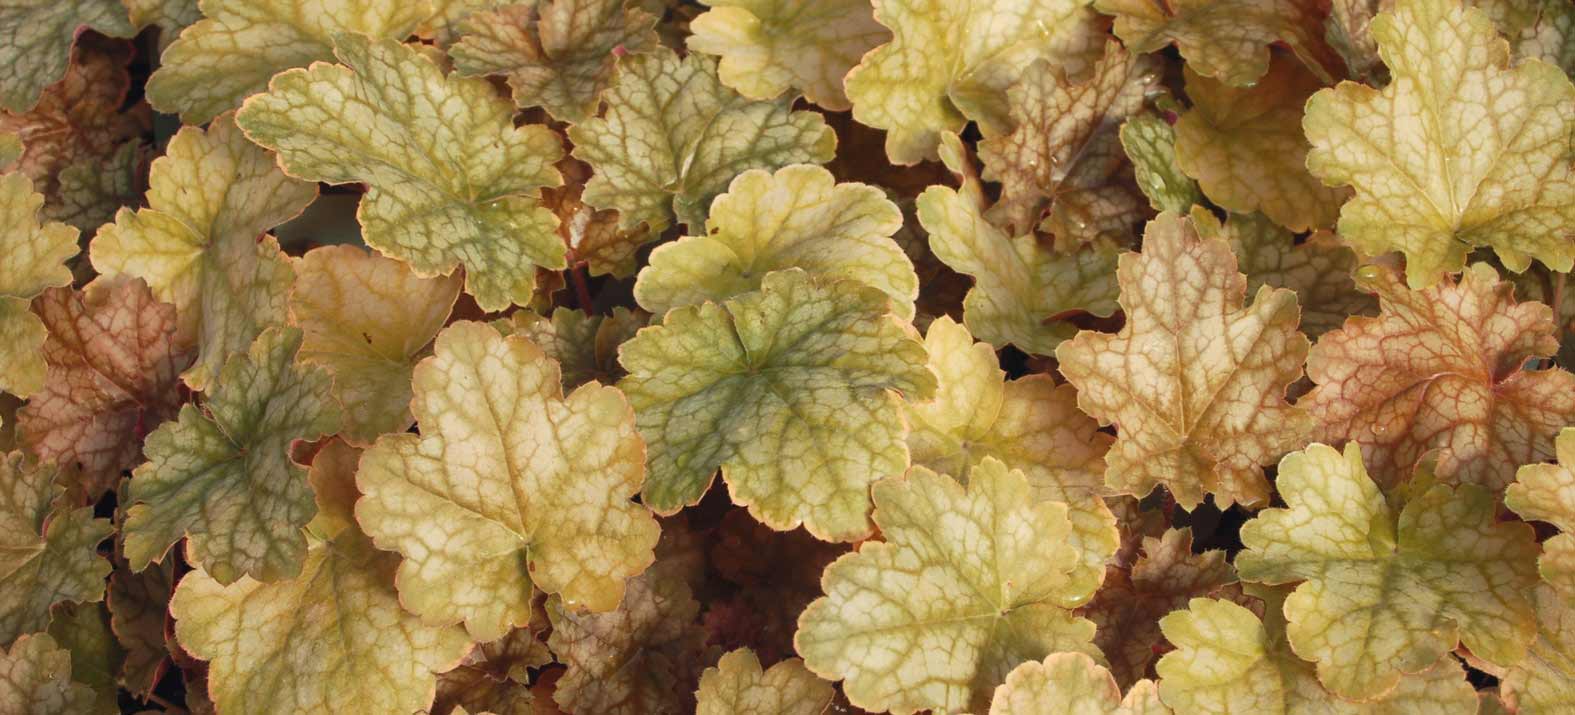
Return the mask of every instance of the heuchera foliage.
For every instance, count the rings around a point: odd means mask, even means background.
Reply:
[[[0,715],[796,715],[927,712],[990,715],[1575,715],[1575,246],[1575,4],[1568,0],[0,0]]]

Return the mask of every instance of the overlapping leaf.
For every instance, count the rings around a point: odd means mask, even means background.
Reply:
[[[12,112],[25,112],[36,104],[44,88],[60,79],[66,72],[71,49],[80,31],[90,29],[114,37],[129,37],[135,34],[127,8],[120,0],[15,0],[0,7],[0,35],[7,39],[0,43],[0,102],[0,108]]]
[[[1407,283],[1415,290],[1435,285],[1443,273],[1461,270],[1471,247],[1491,247],[1508,268],[1522,272],[1534,258],[1559,271],[1570,270],[1575,249],[1568,236],[1575,227],[1575,169],[1569,162],[1575,130],[1575,87],[1561,69],[1535,59],[1510,65],[1509,48],[1485,14],[1451,0],[1398,0],[1393,11],[1378,15],[1369,29],[1394,80],[1381,90],[1348,82],[1316,94],[1308,101],[1303,127],[1312,146],[1306,166],[1329,185],[1352,185],[1356,196],[1342,207],[1338,227],[1341,236],[1368,255],[1398,250],[1406,254]]]
[[[1479,658],[1504,667],[1523,659],[1537,627],[1530,596],[1536,584],[1536,545],[1529,525],[1496,521],[1497,502],[1489,492],[1475,485],[1419,487],[1402,507],[1391,506],[1367,473],[1355,443],[1347,446],[1343,455],[1329,446],[1315,444],[1282,460],[1276,484],[1288,507],[1266,510],[1242,527],[1241,538],[1246,547],[1235,564],[1243,580],[1277,584],[1303,582],[1285,601],[1286,634],[1297,655],[1316,662],[1318,679],[1335,694],[1354,699],[1370,699],[1391,692],[1404,675],[1434,667],[1461,641]]]
[[[402,263],[349,246],[329,246],[311,250],[294,263],[297,278],[288,303],[293,320],[304,332],[300,359],[324,366],[333,378],[333,393],[345,411],[342,435],[359,444],[370,444],[379,434],[404,431],[414,420],[409,410],[412,371],[416,361],[446,321],[460,289],[459,276],[421,278]]]
[[[590,315],[580,311],[559,307],[549,317],[525,310],[515,311],[507,321],[493,323],[505,335],[518,334],[527,338],[559,365],[564,390],[570,390],[593,380],[608,384],[615,382],[625,374],[618,362],[618,347],[646,325],[649,316],[641,312],[618,307],[609,315]]]
[[[1546,522],[1557,526],[1561,533],[1543,542],[1539,568],[1544,580],[1558,588],[1566,597],[1575,598],[1575,471],[1575,428],[1564,428],[1554,442],[1559,464],[1534,464],[1521,467],[1517,472],[1515,483],[1509,485],[1504,498],[1505,505],[1526,519]]]
[[[1155,210],[1184,214],[1189,212],[1192,206],[1202,201],[1202,195],[1197,183],[1183,172],[1177,162],[1175,130],[1166,120],[1152,113],[1141,113],[1133,116],[1120,127],[1119,136],[1122,147],[1132,164],[1137,184]]]
[[[1097,15],[1089,5],[1092,0],[882,0],[875,4],[875,18],[893,32],[893,39],[870,52],[846,77],[845,87],[857,121],[887,131],[886,152],[893,164],[909,164],[936,158],[942,132],[960,132],[969,120],[978,121],[987,136],[1010,130],[1006,92],[1041,57],[1071,76],[1082,74],[1098,57],[1104,42]]]
[[[303,338],[296,328],[270,328],[248,350],[227,360],[202,406],[184,405],[177,419],[163,424],[147,436],[144,448],[148,461],[135,470],[130,485],[127,516],[122,528],[125,556],[138,572],[163,556],[183,536],[188,537],[188,550],[218,584],[231,584],[245,576],[272,582],[300,574],[307,546],[302,530],[315,512],[304,469],[291,460],[290,449],[293,441],[314,439],[337,430],[342,415],[330,392],[331,377],[321,368],[294,363]]]
[[[836,184],[831,172],[814,165],[794,165],[771,172],[756,169],[739,175],[713,203],[704,235],[687,236],[653,250],[634,287],[635,298],[644,309],[660,314],[677,307],[727,299],[758,289],[766,275],[778,269],[799,268],[819,278],[857,280],[889,294],[899,317],[912,318],[919,285],[911,261],[891,236],[902,227],[902,212],[876,187],[858,183]]]
[[[1166,715],[1172,711],[1161,703],[1154,682],[1146,680],[1135,683],[1124,699],[1112,674],[1087,655],[1080,653],[1055,653],[1041,661],[1024,663],[1013,670],[1002,685],[996,689],[989,711],[990,715],[1033,715],[1039,713],[1076,713],[1080,715]]]
[[[0,702],[5,703],[6,712],[21,715],[97,715],[113,713],[118,710],[100,703],[91,687],[71,678],[71,653],[64,649],[48,634],[40,633],[21,637],[6,652],[0,652]]]
[[[936,389],[921,342],[891,314],[887,295],[852,282],[818,279],[796,269],[768,274],[757,291],[724,302],[674,309],[660,325],[644,330],[620,349],[620,361],[630,374],[619,385],[627,393],[648,448],[648,477],[642,501],[661,514],[698,502],[720,467],[734,502],[750,507],[750,513],[773,528],[786,530],[802,523],[813,535],[828,540],[853,540],[868,534],[869,485],[879,478],[903,473],[909,462],[898,391],[914,399],[927,399]]]
[[[1553,354],[1558,348],[1550,309],[1537,302],[1515,303],[1512,286],[1485,264],[1475,264],[1458,281],[1448,280],[1424,291],[1408,290],[1397,272],[1375,267],[1364,270],[1364,285],[1380,297],[1379,316],[1351,318],[1343,329],[1324,335],[1308,358],[1308,375],[1318,386],[1301,401],[1318,422],[1317,439],[1330,442],[1352,440],[1361,444],[1366,461],[1379,484],[1392,485],[1409,476],[1413,466],[1430,450],[1443,449],[1438,465],[1440,477],[1500,490],[1510,482],[1517,466],[1553,458],[1556,431],[1575,420],[1575,376],[1559,368],[1526,369],[1529,360]]]
[[[846,111],[851,105],[843,89],[843,79],[868,51],[889,40],[892,33],[875,20],[870,0],[826,0],[809,4],[791,0],[705,0],[710,10],[691,21],[687,45],[691,51],[720,56],[719,75],[722,82],[750,99],[774,99],[791,88],[801,91],[806,99],[831,111]]]
[[[79,507],[62,497],[59,471],[52,465],[42,465],[19,452],[0,453],[0,648],[12,644],[20,635],[42,631],[49,624],[51,607],[63,602],[96,602],[102,599],[110,564],[99,556],[95,547],[113,532],[108,520],[93,518],[92,507]]]
[[[627,403],[616,389],[591,383],[564,397],[557,365],[526,338],[504,337],[487,325],[464,322],[451,326],[438,336],[434,356],[417,367],[411,408],[422,428],[422,435],[387,435],[363,456],[357,483],[366,495],[357,506],[357,518],[379,546],[404,555],[399,574],[400,598],[407,607],[433,622],[463,622],[477,640],[494,640],[512,626],[528,623],[532,585],[561,597],[568,607],[606,611],[618,606],[625,580],[649,566],[659,529],[645,508],[628,500],[642,484],[644,450]]]
[[[653,27],[658,19],[623,0],[541,0],[472,13],[459,24],[461,39],[450,50],[457,68],[466,75],[502,75],[508,78],[516,104],[523,108],[541,106],[559,120],[578,123],[595,116],[601,95],[610,83],[619,53],[647,52],[658,45]]]
[[[1270,68],[1270,44],[1286,43],[1309,69],[1327,81],[1342,74],[1339,59],[1324,42],[1322,29],[1325,12],[1316,0],[1168,0],[1162,3],[1149,0],[1095,0],[1095,6],[1102,12],[1115,16],[1114,32],[1132,52],[1147,53],[1175,44],[1189,67],[1197,73],[1236,86],[1248,86],[1260,80]]]
[[[1537,58],[1560,67],[1568,74],[1575,74],[1575,6],[1556,0],[1475,0],[1472,4],[1482,9],[1492,18],[1500,33],[1506,37],[1517,57]]]
[[[1567,593],[1563,595],[1544,583],[1536,587],[1530,595],[1537,614],[1537,638],[1533,640],[1526,658],[1508,669],[1492,669],[1501,680],[1501,692],[1505,705],[1518,715],[1554,715],[1567,711],[1575,701],[1575,607]]]
[[[1118,271],[1126,324],[1116,335],[1085,331],[1056,350],[1062,372],[1078,390],[1078,406],[1104,423],[1117,425],[1119,435],[1107,458],[1106,484],[1120,491],[1141,496],[1163,483],[1181,505],[1192,509],[1211,493],[1218,504],[1262,505],[1268,501],[1268,486],[1260,468],[1301,442],[1310,422],[1300,408],[1285,403],[1285,389],[1299,377],[1308,342],[1296,329],[1299,316],[1295,293],[1261,286],[1250,306],[1243,306],[1246,283],[1225,240],[1200,237],[1187,219],[1163,213],[1147,227],[1142,253],[1123,254]]]
[[[697,694],[697,715],[819,715],[829,705],[834,694],[831,684],[817,679],[797,658],[781,661],[764,671],[754,651],[739,649],[723,655],[716,665],[702,673]]]
[[[284,176],[269,153],[247,141],[228,115],[214,120],[207,130],[186,126],[171,140],[164,156],[152,163],[146,209],[120,209],[114,224],[102,227],[89,246],[93,267],[103,275],[125,274],[145,280],[156,297],[175,306],[182,333],[197,336],[198,360],[182,377],[195,389],[207,391],[228,357],[243,352],[264,329],[285,325],[287,295],[294,275],[272,236],[258,236],[297,215],[316,197],[316,187]]]
[[[601,116],[577,124],[569,129],[575,156],[589,163],[596,172],[585,188],[584,201],[594,207],[618,209],[623,228],[643,222],[658,233],[676,218],[694,231],[703,226],[712,199],[726,190],[733,178],[750,169],[774,169],[796,163],[824,163],[833,157],[837,137],[817,113],[791,111],[790,100],[752,101],[721,85],[714,60],[693,54],[681,59],[670,50],[661,49],[649,54],[630,56],[621,61],[618,77],[604,97],[608,110]]]
[[[808,668],[827,679],[845,680],[843,689],[853,705],[869,710],[908,713],[931,708],[947,712],[984,711],[994,690],[1017,665],[1061,651],[1092,651],[1093,624],[1067,611],[1088,599],[1093,586],[1076,578],[1079,555],[1065,540],[1071,528],[1064,503],[1032,501],[1026,477],[989,458],[972,471],[966,489],[950,477],[916,466],[906,477],[881,481],[874,486],[875,516],[885,542],[868,542],[828,567],[822,581],[827,595],[811,604],[801,617],[795,643]]]
[[[67,285],[72,276],[63,263],[77,253],[76,230],[63,224],[39,221],[38,213],[45,199],[32,190],[31,182],[22,174],[0,175],[0,253],[6,257],[0,264],[0,390],[25,397],[43,389],[46,372],[45,362],[39,351],[46,339],[46,328],[40,319],[29,311],[29,301],[47,288]]]
[[[251,139],[278,152],[280,163],[291,176],[332,183],[365,182],[371,186],[356,213],[367,245],[408,263],[419,277],[448,274],[461,264],[466,268],[466,289],[486,311],[530,303],[537,267],[564,269],[565,246],[556,233],[557,218],[539,203],[540,189],[562,181],[553,165],[563,153],[559,137],[543,125],[514,126],[512,105],[496,96],[486,80],[448,75],[416,49],[392,41],[338,34],[335,55],[341,64],[320,64],[279,74],[270,84],[270,92],[250,98],[235,119]]]
[[[426,0],[201,0],[203,18],[187,30],[163,53],[159,68],[147,81],[148,100],[160,111],[179,114],[187,124],[198,125],[239,106],[244,98],[267,90],[271,77],[287,69],[306,67],[314,62],[334,60],[335,34],[356,33],[374,38],[404,40],[432,11]]]

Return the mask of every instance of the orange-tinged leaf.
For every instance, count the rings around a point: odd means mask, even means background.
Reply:
[[[27,111],[37,103],[44,87],[56,81],[66,72],[70,50],[83,29],[92,29],[109,36],[129,37],[135,34],[126,5],[118,0],[13,0],[0,7],[0,35],[6,39],[0,43],[0,108],[15,112]]]
[[[1154,52],[1174,43],[1189,66],[1200,74],[1237,86],[1248,86],[1261,79],[1269,68],[1271,43],[1285,43],[1315,73],[1327,81],[1342,74],[1339,60],[1324,42],[1322,30],[1325,13],[1316,0],[1098,0],[1094,4],[1102,12],[1115,16],[1114,32],[1134,52]]]

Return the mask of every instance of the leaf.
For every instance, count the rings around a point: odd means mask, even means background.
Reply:
[[[32,190],[31,183],[25,176],[13,173],[0,176],[0,250],[7,258],[0,266],[0,390],[25,398],[44,388],[46,365],[39,351],[46,339],[46,328],[37,316],[29,312],[29,301],[48,288],[70,284],[71,275],[64,263],[77,253],[77,230],[63,224],[39,221],[38,214],[45,199]]]
[[[866,542],[828,567],[822,581],[827,595],[811,604],[801,616],[795,645],[810,670],[827,679],[844,680],[843,690],[853,705],[867,710],[906,713],[928,708],[945,712],[984,711],[992,692],[1015,666],[1060,651],[1092,651],[1093,624],[1068,611],[1091,597],[1094,585],[1073,577],[1080,561],[1076,550],[1064,542],[1071,529],[1065,504],[1031,501],[1026,477],[989,458],[973,471],[966,489],[947,476],[916,466],[906,477],[881,481],[874,486],[875,518],[886,542]]]
[[[70,225],[90,236],[102,225],[113,220],[115,214],[121,207],[139,204],[144,190],[140,172],[147,162],[148,147],[139,140],[128,140],[106,158],[89,157],[77,160],[61,169],[58,175],[58,186],[52,203],[46,199],[44,215]]]
[[[1210,493],[1221,508],[1236,502],[1255,507],[1268,502],[1269,490],[1260,467],[1300,443],[1310,424],[1305,412],[1284,402],[1286,388],[1300,376],[1308,341],[1296,330],[1298,311],[1295,293],[1260,286],[1250,307],[1242,305],[1246,285],[1227,244],[1218,238],[1200,239],[1191,223],[1172,214],[1160,214],[1146,229],[1142,253],[1124,253],[1117,268],[1126,323],[1116,335],[1084,331],[1057,349],[1061,372],[1078,390],[1078,406],[1104,424],[1117,424],[1119,436],[1106,458],[1107,486],[1140,497],[1162,483],[1182,506],[1192,510]]]
[[[89,686],[96,695],[95,709],[99,711],[115,712],[119,709],[116,679],[125,654],[110,632],[107,614],[99,604],[61,604],[52,615],[47,632],[71,655],[71,667],[70,680]]]
[[[473,649],[459,667],[439,675],[436,698],[430,711],[436,713],[448,712],[458,713],[464,710],[491,711],[503,715],[545,715],[550,704],[539,699],[530,690],[529,669],[539,669],[554,663],[553,658],[542,638],[548,625],[544,610],[538,607],[532,610],[530,627],[513,629],[502,638]]]
[[[471,646],[461,628],[429,625],[401,608],[392,583],[399,558],[377,549],[353,528],[308,549],[299,577],[265,584],[244,576],[226,587],[200,568],[184,576],[170,605],[180,646],[210,664],[208,690],[220,712],[236,715],[296,715],[347,712],[411,713],[424,710],[433,700],[436,673],[455,666]]]
[[[1023,234],[1031,230],[1045,211],[1064,212],[1063,199],[1080,201],[1065,195],[1096,189],[1109,170],[1094,167],[1120,158],[1118,127],[1125,119],[1141,109],[1148,95],[1156,91],[1162,66],[1150,57],[1130,55],[1110,40],[1088,76],[1075,80],[1045,58],[1036,60],[1007,92],[1009,117],[1015,128],[1009,133],[985,139],[979,143],[979,154],[984,166],[983,178],[1002,183],[1001,199],[988,213],[993,220]]]
[[[352,246],[325,246],[311,250],[293,263],[297,279],[288,301],[293,322],[303,330],[302,361],[322,365],[334,379],[333,393],[346,412],[341,435],[359,445],[369,445],[379,434],[404,431],[415,421],[409,410],[412,369],[449,316],[460,289],[459,276],[420,278],[402,263]]]
[[[622,0],[543,0],[539,2],[505,5],[494,11],[480,11],[469,14],[459,23],[460,40],[450,49],[456,68],[466,76],[499,75],[507,77],[516,104],[521,108],[542,107],[561,122],[582,122],[595,116],[600,97],[611,82],[619,53],[646,53],[659,45],[653,28],[657,19]]]
[[[593,380],[608,384],[615,382],[625,374],[617,359],[618,346],[634,336],[639,329],[645,327],[649,315],[617,306],[610,315],[589,315],[580,311],[559,307],[553,310],[550,318],[527,310],[515,311],[508,320],[494,322],[493,326],[505,335],[518,334],[535,344],[550,358],[558,363],[564,390],[570,390]]]
[[[1399,249],[1406,256],[1407,283],[1415,290],[1433,286],[1444,272],[1461,271],[1470,247],[1490,246],[1509,269],[1522,273],[1534,257],[1557,271],[1570,271],[1575,249],[1567,237],[1575,227],[1575,169],[1568,160],[1575,131],[1575,87],[1559,68],[1532,59],[1510,67],[1508,47],[1483,13],[1448,0],[1399,0],[1393,10],[1374,18],[1369,29],[1395,79],[1382,90],[1349,83],[1317,93],[1308,101],[1303,127],[1313,147],[1307,158],[1308,169],[1327,184],[1354,186],[1356,196],[1342,208],[1337,231],[1359,251],[1372,255]]]
[[[206,130],[184,126],[170,142],[165,155],[152,163],[146,209],[120,209],[113,224],[102,227],[89,246],[93,268],[104,275],[124,274],[145,280],[158,300],[174,304],[183,335],[196,335],[198,359],[182,377],[195,390],[208,390],[228,357],[244,351],[264,329],[285,325],[287,296],[294,275],[272,236],[258,236],[297,215],[315,198],[317,188],[281,174],[270,154],[247,141],[228,115],[215,119]]]
[[[251,97],[236,118],[250,139],[278,152],[280,163],[290,176],[338,184],[363,181],[371,186],[356,213],[368,246],[407,263],[421,278],[450,273],[460,263],[466,267],[466,289],[485,311],[530,302],[536,267],[563,269],[565,246],[556,234],[557,220],[539,201],[540,189],[562,181],[553,165],[562,154],[559,137],[542,125],[513,126],[513,105],[496,97],[486,80],[447,75],[415,49],[392,41],[373,41],[358,35],[339,35],[336,54],[341,64],[321,64],[280,74],[271,83],[269,93]]]
[[[618,76],[604,98],[608,107],[603,116],[581,122],[568,129],[574,156],[590,164],[596,172],[584,189],[584,201],[593,207],[618,209],[621,227],[628,229],[643,221],[655,235],[667,227],[675,216],[693,231],[703,225],[712,199],[725,191],[736,176],[751,169],[774,169],[796,163],[824,163],[834,156],[837,137],[816,112],[792,112],[790,100],[762,102],[748,100],[720,84],[713,60],[693,54],[681,59],[671,51],[659,49],[649,54],[628,56],[621,61]],[[649,148],[629,152],[631,145]]]
[[[741,649],[724,654],[716,666],[706,669],[702,675],[696,695],[698,702],[696,715],[818,715],[830,704],[834,693],[832,685],[817,678],[796,657],[781,661],[762,672],[761,662],[752,650]]]
[[[694,712],[694,688],[703,662],[707,662],[703,630],[694,624],[700,606],[677,571],[660,562],[642,575],[629,580],[623,600],[613,612],[578,612],[565,608],[559,596],[548,598],[547,613],[553,629],[547,643],[568,670],[557,683],[553,699],[568,712],[599,713],[605,715],[675,715]]]
[[[168,603],[173,590],[173,565],[167,564],[146,569],[139,573],[133,573],[122,563],[117,563],[110,577],[106,598],[111,628],[126,653],[118,681],[135,696],[140,698],[153,691],[165,671],[169,658],[166,630]]]
[[[1536,58],[1560,67],[1568,74],[1575,73],[1575,7],[1553,0],[1476,0],[1472,5],[1480,8],[1491,17],[1499,31],[1510,43],[1517,58]]]
[[[14,643],[8,652],[0,653],[0,702],[8,702],[8,711],[28,715],[96,715],[116,712],[116,708],[107,708],[96,701],[97,697],[90,686],[71,680],[71,654],[63,648],[46,632],[23,636]]]
[[[754,100],[771,100],[791,89],[801,91],[807,100],[831,111],[847,111],[851,105],[843,88],[843,79],[867,52],[891,38],[891,32],[875,21],[870,0],[825,0],[811,4],[785,0],[705,0],[711,9],[691,21],[687,46],[691,51],[720,56],[719,75],[723,84]]]
[[[0,108],[12,112],[25,112],[33,108],[45,87],[59,80],[66,72],[71,49],[81,29],[90,29],[112,37],[130,37],[135,34],[125,5],[118,0],[13,0],[0,9],[0,35],[9,39],[0,45],[0,81]]]
[[[662,324],[643,330],[620,349],[620,361],[630,374],[619,385],[627,393],[648,448],[648,477],[641,500],[659,514],[670,514],[701,499],[720,466],[734,503],[749,507],[751,515],[775,529],[788,530],[801,524],[822,540],[850,541],[868,535],[869,485],[882,477],[902,473],[909,462],[897,391],[916,399],[926,399],[936,388],[923,348],[911,329],[893,316],[885,293],[850,282],[817,279],[797,269],[770,273],[759,290],[727,301],[679,308],[668,313]]]
[[[1575,428],[1563,428],[1554,443],[1560,464],[1529,464],[1519,468],[1514,483],[1509,485],[1504,496],[1504,504],[1525,519],[1545,522],[1556,526],[1561,533],[1543,542],[1539,569],[1544,580],[1559,589],[1565,597],[1575,598],[1575,470]]]
[[[567,261],[570,266],[584,264],[590,276],[610,275],[620,279],[636,274],[641,247],[660,237],[651,233],[643,222],[627,229],[620,227],[620,214],[614,210],[597,210],[583,203],[583,191],[592,174],[590,166],[572,157],[563,157],[557,166],[565,178],[565,186],[544,190],[543,203],[559,217],[558,233],[568,248]]]
[[[1144,112],[1132,115],[1119,129],[1119,140],[1135,172],[1137,185],[1148,199],[1151,207],[1157,211],[1168,211],[1174,213],[1188,213],[1194,204],[1202,203],[1202,195],[1196,182],[1182,171],[1177,163],[1175,130],[1167,121],[1151,113]]]
[[[1194,555],[1191,529],[1166,529],[1160,537],[1141,537],[1142,552],[1128,570],[1112,566],[1095,597],[1078,612],[1096,624],[1094,643],[1110,662],[1110,671],[1118,684],[1133,684],[1143,678],[1165,643],[1159,622],[1167,614],[1185,607],[1189,599],[1229,591],[1228,586],[1236,582],[1235,570],[1227,563],[1224,551],[1210,549]]]
[[[1098,11],[1115,16],[1114,32],[1132,53],[1153,53],[1175,43],[1190,70],[1233,86],[1250,86],[1261,79],[1270,68],[1269,44],[1284,43],[1320,79],[1327,82],[1343,74],[1339,58],[1325,44],[1321,30],[1326,12],[1316,0],[1171,0],[1162,4],[1147,0],[1094,0]]]
[[[738,175],[714,202],[703,235],[689,235],[653,250],[634,287],[635,298],[643,308],[656,314],[708,301],[719,302],[759,289],[765,276],[779,269],[801,268],[812,276],[859,281],[890,295],[897,316],[910,320],[920,284],[911,262],[891,236],[902,227],[902,214],[878,187],[855,183],[837,184],[831,172],[817,166],[799,164],[770,172],[755,169]]]
[[[1319,443],[1284,458],[1276,482],[1288,508],[1266,509],[1241,528],[1245,549],[1235,561],[1242,580],[1276,584],[1303,581],[1285,601],[1287,637],[1298,655],[1317,663],[1318,678],[1334,693],[1352,699],[1374,698],[1392,690],[1404,675],[1433,667],[1461,640],[1477,658],[1505,666],[1522,659],[1535,631],[1534,613],[1527,596],[1536,585],[1534,537],[1529,525],[1495,521],[1496,499],[1486,490],[1470,485],[1416,489],[1416,496],[1398,509],[1390,505],[1363,468],[1361,453],[1353,442],[1342,453]]]
[[[1086,567],[1075,575],[1096,588],[1104,572],[1104,564],[1119,545],[1114,518],[1103,499],[1104,454],[1113,440],[1097,430],[1099,425],[1076,408],[1076,393],[1068,384],[1057,385],[1051,375],[1035,374],[1006,382],[995,353],[987,343],[975,343],[965,328],[943,315],[931,323],[924,340],[930,367],[940,380],[934,401],[908,403],[906,411],[911,430],[908,442],[913,463],[965,480],[987,458],[999,459],[1007,468],[1023,471],[1035,502],[1056,501],[1067,504],[1072,530],[1068,538]]]
[[[303,339],[300,330],[270,328],[248,350],[227,361],[202,407],[184,405],[177,419],[161,425],[148,436],[143,449],[149,460],[134,471],[130,485],[127,516],[122,529],[125,555],[134,571],[144,570],[184,536],[189,537],[187,550],[219,584],[232,584],[245,575],[272,582],[296,576],[301,570],[307,545],[301,531],[316,511],[303,469],[290,458],[290,447],[296,440],[313,440],[337,430],[342,414],[330,395],[330,377],[323,369],[293,362]]]
[[[1299,243],[1294,234],[1260,214],[1231,214],[1222,226],[1216,217],[1199,207],[1192,211],[1190,217],[1200,234],[1210,238],[1221,237],[1228,241],[1247,279],[1247,289],[1254,292],[1264,285],[1295,291],[1301,311],[1301,330],[1310,336],[1317,337],[1341,327],[1348,317],[1374,314],[1377,310],[1377,300],[1369,293],[1359,290],[1353,276],[1362,260],[1328,231],[1315,232]]]
[[[1551,355],[1557,350],[1551,310],[1538,302],[1515,303],[1512,283],[1500,281],[1492,267],[1476,263],[1457,282],[1447,281],[1424,291],[1408,290],[1396,272],[1379,268],[1364,269],[1362,284],[1380,298],[1379,316],[1350,318],[1343,329],[1324,335],[1309,356],[1307,373],[1318,386],[1300,402],[1317,419],[1316,439],[1329,442],[1351,440],[1362,444],[1364,457],[1380,486],[1400,483],[1427,451],[1442,448],[1437,473],[1448,481],[1480,485],[1496,491],[1508,484],[1517,465],[1551,459],[1556,431],[1575,420],[1575,376],[1561,369],[1525,370],[1530,360]]]
[[[178,337],[175,307],[157,301],[142,280],[114,278],[98,280],[79,293],[66,288],[50,288],[34,301],[34,310],[50,333],[41,350],[48,369],[45,388],[18,412],[18,430],[31,451],[45,461],[74,467],[87,497],[92,500],[115,487],[122,474],[140,461],[142,436],[152,427],[174,416],[183,400],[179,392],[178,374],[192,359],[191,345]]]
[[[203,15],[199,7],[199,0],[124,0],[130,12],[130,19],[133,26],[140,28],[158,26],[158,49],[161,55],[184,29],[201,19]]]
[[[1537,638],[1533,640],[1527,658],[1497,675],[1501,678],[1501,691],[1506,706],[1517,715],[1554,715],[1566,711],[1575,701],[1575,645],[1575,607],[1567,594],[1560,594],[1546,584],[1540,584],[1530,593],[1537,617]]]
[[[870,51],[846,77],[845,88],[853,107],[854,118],[863,124],[887,131],[886,152],[891,163],[909,165],[936,158],[942,132],[961,132],[969,120],[977,121],[987,137],[1010,129],[1006,90],[1028,72],[1035,60],[1043,58],[1070,76],[1079,76],[1097,60],[1101,50],[1103,32],[1088,0],[880,0],[875,3],[875,19],[895,33],[892,40]]]
[[[1420,674],[1405,676],[1390,694],[1365,704],[1348,702],[1324,690],[1311,664],[1301,660],[1286,642],[1284,621],[1279,615],[1278,598],[1269,600],[1262,620],[1251,610],[1231,601],[1194,598],[1185,610],[1178,610],[1160,621],[1165,634],[1178,648],[1160,658],[1158,665],[1160,698],[1179,712],[1263,713],[1268,714],[1316,712],[1340,715],[1422,713],[1472,715],[1477,712],[1477,696],[1457,661],[1447,660]]]
[[[378,39],[402,40],[432,13],[426,1],[386,0],[201,0],[204,17],[189,28],[162,54],[160,66],[147,81],[147,93],[150,103],[161,112],[179,114],[188,125],[201,125],[222,113],[240,107],[243,99],[268,90],[270,78],[288,69],[307,67],[317,61],[333,61],[336,34],[355,33]]]
[[[1194,106],[1181,115],[1175,126],[1176,160],[1185,173],[1198,181],[1204,193],[1216,204],[1231,211],[1243,213],[1259,211],[1278,224],[1297,232],[1333,226],[1343,203],[1350,197],[1350,190],[1324,186],[1306,170],[1306,156],[1310,147],[1302,132],[1302,108],[1308,98],[1322,86],[1321,80],[1292,58],[1281,56],[1270,63],[1267,74],[1250,87],[1239,88],[1198,74],[1189,66],[1185,71],[1186,91]]]
[[[434,355],[415,368],[412,407],[423,434],[384,435],[363,457],[357,483],[366,495],[357,506],[357,519],[379,547],[403,554],[398,583],[403,605],[432,623],[464,622],[473,639],[496,640],[511,626],[528,623],[532,586],[562,597],[569,607],[606,611],[618,606],[625,580],[649,566],[660,529],[644,507],[629,501],[642,482],[644,449],[627,402],[617,389],[591,383],[564,397],[557,364],[522,336],[506,338],[482,323],[455,323],[438,336]]]
[[[1171,711],[1160,703],[1154,682],[1146,680],[1137,682],[1123,700],[1115,679],[1108,671],[1087,655],[1080,653],[1055,653],[1040,661],[1029,661],[1012,670],[1002,685],[997,688],[989,710],[990,715],[1033,715],[1039,713],[1077,713],[1081,715],[1165,715]]]
[[[710,582],[710,590],[719,594],[708,600],[704,618],[709,644],[730,648],[748,648],[766,662],[777,662],[794,654],[793,638],[800,614],[807,605],[821,595],[820,579],[825,567],[849,550],[849,545],[823,542],[802,530],[776,531],[751,518],[746,509],[729,508],[718,527],[709,534],[709,572],[721,577]]]
[[[20,635],[44,630],[50,621],[50,609],[58,603],[84,603],[101,601],[110,565],[97,554],[96,546],[113,532],[108,520],[93,518],[92,507],[79,507],[60,497],[63,491],[58,482],[59,472],[53,465],[41,464],[19,452],[0,454],[0,647],[13,643]]]
[[[945,264],[976,281],[964,300],[964,321],[972,335],[999,348],[1011,343],[1027,353],[1049,355],[1077,330],[1063,319],[1084,311],[1103,318],[1115,312],[1118,288],[1112,279],[1118,250],[1103,242],[1062,253],[1043,245],[1030,233],[1013,237],[986,220],[978,203],[948,187],[932,186],[917,199],[918,221],[930,234],[930,247]]]

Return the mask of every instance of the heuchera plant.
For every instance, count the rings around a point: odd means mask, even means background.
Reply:
[[[1575,4],[1567,0],[0,0],[0,715],[593,715],[895,713],[1200,715],[1575,713],[1575,259]]]

